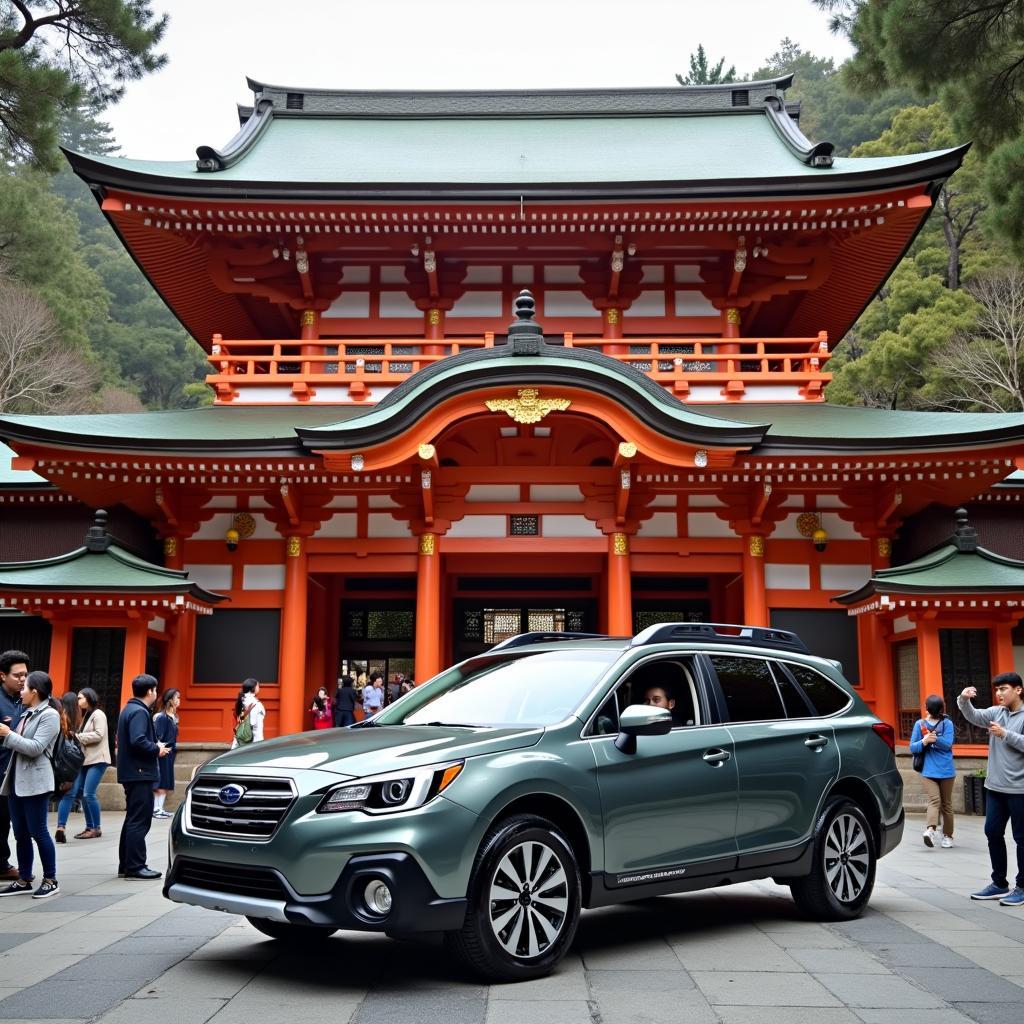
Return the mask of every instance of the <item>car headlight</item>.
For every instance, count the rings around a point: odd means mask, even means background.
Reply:
[[[464,766],[464,760],[372,777],[338,786],[327,792],[316,813],[331,813],[356,810],[375,815],[392,813],[413,809],[421,806],[441,793],[454,781]]]

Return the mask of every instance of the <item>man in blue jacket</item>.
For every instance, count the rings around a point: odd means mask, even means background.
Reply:
[[[23,711],[20,695],[29,671],[29,659],[27,654],[18,650],[9,650],[0,655],[0,721],[7,725],[12,731],[16,730]],[[9,838],[11,826],[7,796],[0,796],[0,880],[15,880],[19,877],[17,868],[10,861],[11,851]],[[0,745],[0,781],[8,769],[12,751]]]
[[[133,696],[121,711],[117,728],[117,779],[125,791],[126,813],[120,836],[118,875],[127,879],[150,880],[159,879],[163,873],[149,868],[147,864],[146,838],[152,822],[152,786],[158,779],[158,758],[166,756],[169,748],[157,741],[150,709],[157,697],[158,680],[143,673],[132,680]]]

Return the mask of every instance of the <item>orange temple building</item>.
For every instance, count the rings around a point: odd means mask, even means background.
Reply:
[[[357,664],[426,677],[521,630],[633,633],[658,620],[741,622],[795,629],[816,653],[838,659],[876,712],[908,734],[924,694],[978,683],[1024,662],[1020,593],[991,567],[1024,557],[1017,470],[1024,465],[1024,416],[898,412],[831,406],[824,401],[831,352],[910,246],[965,149],[890,158],[845,159],[803,137],[782,79],[673,89],[488,92],[350,92],[282,88],[254,82],[238,135],[220,151],[201,145],[196,160],[166,163],[68,153],[126,248],[209,358],[212,407],[109,416],[0,416],[0,524],[0,647],[23,647],[54,676],[57,692],[90,684],[114,704],[132,675],[147,668],[184,694],[183,740],[212,744],[230,739],[232,700],[243,677],[260,678],[270,734],[303,729],[312,693]],[[886,572],[948,542],[961,504],[992,558],[947,581],[940,564],[897,597],[885,592]],[[959,754],[981,753],[980,738],[959,722]],[[98,508],[110,516],[91,528],[92,546],[75,554]]]

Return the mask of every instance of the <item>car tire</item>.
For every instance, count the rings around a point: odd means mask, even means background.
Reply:
[[[537,978],[548,974],[564,956],[574,938],[580,915],[581,887],[578,865],[572,848],[554,824],[534,815],[517,815],[496,823],[486,834],[476,858],[469,885],[466,917],[462,929],[446,934],[446,942],[453,955],[476,974],[491,982],[507,982]]]
[[[273,939],[302,943],[313,943],[330,937],[338,929],[331,927],[291,923],[254,917],[249,916],[247,920],[255,929],[264,935]]]
[[[870,898],[874,885],[877,861],[877,848],[872,828],[861,808],[848,799],[840,798],[828,802],[816,823],[813,843],[811,871],[808,875],[790,883],[794,900],[801,912],[813,919],[825,921],[852,920],[862,914]]]

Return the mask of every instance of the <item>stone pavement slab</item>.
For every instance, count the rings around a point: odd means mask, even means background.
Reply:
[[[785,888],[768,881],[614,907],[584,914],[573,950],[552,977],[518,985],[482,985],[457,970],[438,941],[396,942],[383,936],[341,933],[316,946],[298,947],[269,940],[237,917],[169,903],[158,885],[113,878],[119,815],[107,813],[104,838],[58,848],[63,895],[43,903],[14,899],[0,905],[0,1021],[67,1021],[76,1024],[319,1024],[686,1024],[1017,1024],[1024,1020],[1024,912],[967,899],[988,874],[981,819],[960,818],[955,849],[927,851],[914,842],[920,823],[909,823],[907,841],[880,864],[875,899],[861,920],[838,924],[802,920]],[[150,840],[151,866],[164,869],[166,823],[155,821]]]

